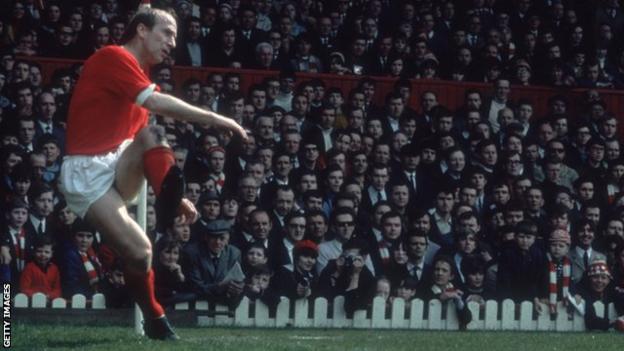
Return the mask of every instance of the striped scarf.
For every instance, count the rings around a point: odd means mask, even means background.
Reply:
[[[552,314],[556,311],[558,291],[558,279],[557,268],[558,264],[553,261],[552,257],[548,253],[549,269],[549,303]],[[562,285],[562,296],[565,300],[569,293],[570,280],[571,274],[571,266],[570,261],[568,257],[564,256],[561,261],[563,275],[561,283]]]
[[[18,233],[12,232],[11,237],[13,245],[16,255],[16,261],[18,272],[22,272],[25,266],[25,261],[26,249],[25,245],[26,237],[26,232],[22,227]]]
[[[94,290],[97,291],[99,280],[98,270],[100,267],[99,261],[92,248],[89,248],[86,253],[80,251],[81,258],[89,279],[89,283]]]

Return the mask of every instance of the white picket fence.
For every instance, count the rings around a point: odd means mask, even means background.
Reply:
[[[344,297],[336,297],[331,307],[325,298],[317,298],[313,302],[303,299],[294,301],[292,313],[289,299],[281,299],[274,317],[269,317],[269,308],[260,301],[251,302],[248,298],[244,298],[236,310],[230,312],[226,306],[217,305],[212,307],[205,301],[198,301],[193,304],[181,303],[174,307],[178,313],[185,311],[196,314],[198,326],[225,326],[276,328],[285,327],[308,328],[362,328],[387,329],[459,330],[459,325],[454,306],[450,303],[446,305],[437,300],[426,302],[416,299],[407,303],[401,299],[395,299],[390,307],[380,298],[375,298],[371,311],[360,310],[355,312],[352,318],[347,318],[344,308]],[[585,330],[584,318],[579,313],[569,313],[566,307],[560,304],[556,315],[552,317],[547,313],[539,315],[534,320],[533,303],[526,301],[519,305],[510,300],[505,300],[501,303],[491,300],[487,301],[483,309],[475,302],[469,303],[468,308],[472,311],[473,319],[467,326],[467,330],[486,330],[559,331],[564,332]],[[19,308],[85,309],[102,310],[106,308],[104,295],[96,293],[89,304],[83,295],[75,295],[69,304],[65,299],[57,298],[49,304],[44,294],[36,293],[29,299],[25,294],[17,294],[14,299],[14,307]],[[604,316],[605,312],[613,319],[617,317],[613,304],[609,305],[606,312],[602,303],[598,302],[594,305],[599,316]]]

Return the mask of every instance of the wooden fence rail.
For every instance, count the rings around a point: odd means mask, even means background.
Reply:
[[[313,301],[305,299],[296,300],[293,307],[290,300],[284,298],[279,304],[274,315],[270,315],[268,306],[259,301],[254,301],[244,298],[236,310],[230,311],[227,306],[212,305],[205,301],[198,301],[194,303],[180,303],[175,306],[176,313],[196,313],[198,326],[224,326],[278,328],[284,327],[311,328],[419,329],[430,330],[459,330],[459,324],[454,306],[450,303],[446,304],[434,299],[427,302],[417,299],[407,302],[396,298],[390,306],[382,299],[376,297],[370,310],[358,310],[349,319],[344,310],[344,297],[336,297],[331,305],[325,298],[318,298]],[[553,315],[546,313],[538,315],[534,312],[533,303],[528,301],[516,305],[512,300],[497,301],[489,300],[482,308],[475,301],[468,304],[473,316],[472,320],[467,326],[467,330],[500,330],[577,332],[586,330],[584,319],[579,313],[571,312],[562,304],[558,304],[557,313]],[[69,302],[61,298],[48,302],[45,295],[37,293],[30,298],[23,294],[17,294],[14,299],[14,307],[18,309],[40,309],[44,308],[82,310],[106,310],[105,299],[102,294],[96,294],[89,302],[83,295],[75,295]],[[595,305],[598,316],[603,316],[606,312],[610,318],[615,319],[616,313],[612,303],[607,308],[598,301]]]

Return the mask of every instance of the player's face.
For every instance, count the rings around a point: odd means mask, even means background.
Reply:
[[[154,27],[150,30],[146,29],[144,35],[144,45],[149,55],[147,63],[152,64],[160,63],[171,54],[171,52],[176,45],[176,40],[177,26],[175,21],[169,14],[164,16],[158,16]]]

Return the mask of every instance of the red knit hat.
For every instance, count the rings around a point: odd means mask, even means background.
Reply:
[[[571,241],[569,233],[565,230],[561,229],[555,229],[550,235],[549,241],[552,242],[562,242],[570,246],[571,242]]]
[[[597,260],[592,262],[589,267],[587,273],[588,276],[602,275],[605,274],[610,278],[612,278],[612,276],[610,272],[606,261],[601,260]]]

